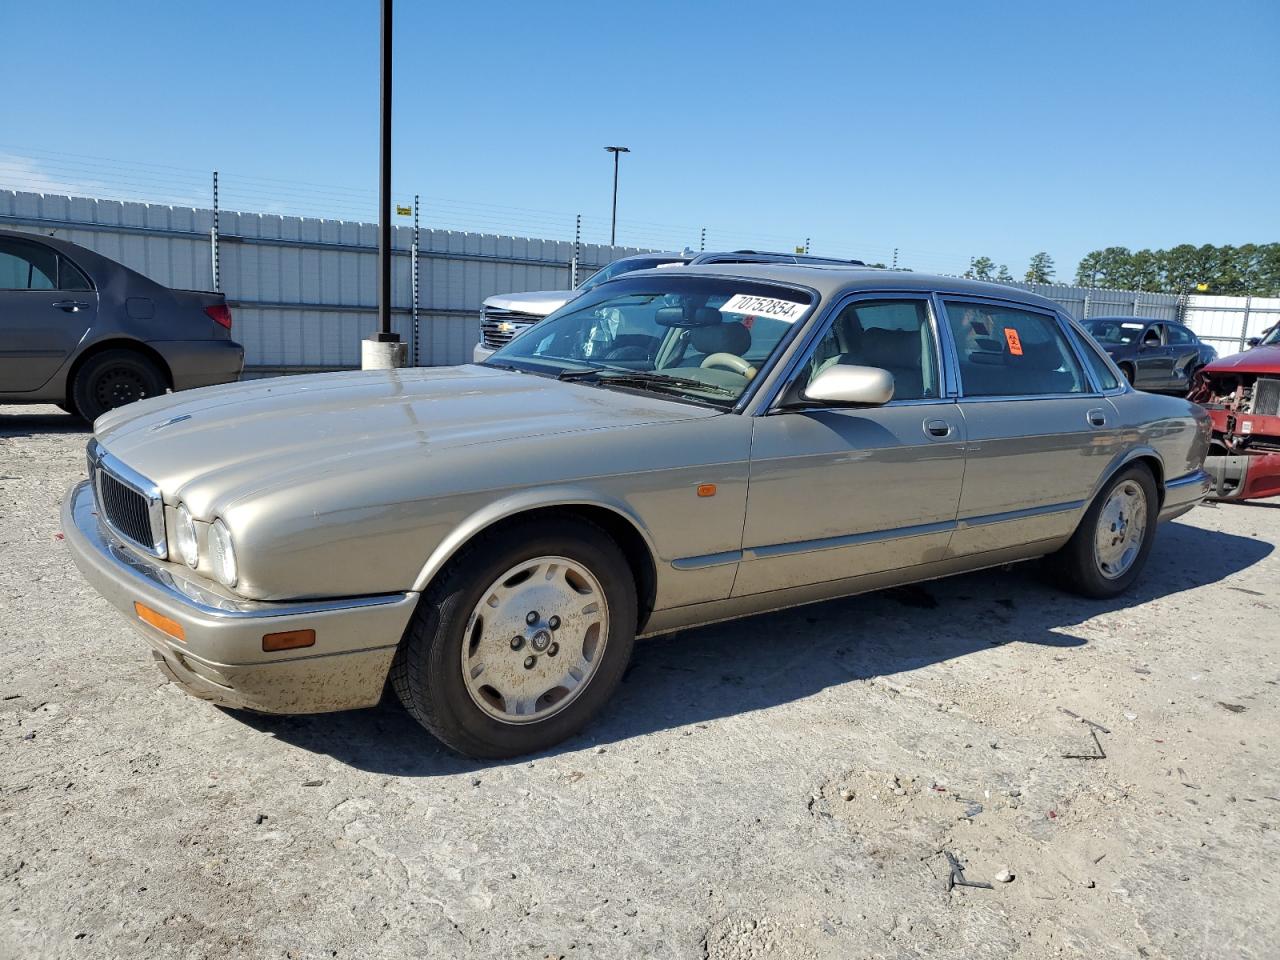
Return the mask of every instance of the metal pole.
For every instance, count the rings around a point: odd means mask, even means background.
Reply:
[[[411,257],[412,309],[413,366],[418,366],[420,361],[420,335],[419,302],[420,291],[419,278],[419,247],[420,243],[419,222],[419,195],[415,194],[413,209],[413,227]]]
[[[706,230],[705,226],[701,228],[700,249],[699,247],[700,252],[705,252],[706,236]]]
[[[577,289],[578,285],[580,258],[581,260],[581,214],[577,214],[575,224],[575,231],[574,252],[571,267],[571,289]]]
[[[381,0],[380,91],[380,151],[378,263],[379,279],[378,313],[379,323],[378,340],[382,342],[395,342],[399,339],[392,333],[391,322],[392,233],[391,226],[391,139],[393,0]]]
[[[616,246],[616,224],[619,166],[619,158],[621,153],[630,151],[628,147],[620,146],[605,146],[605,151],[613,153],[614,163],[613,192],[611,228],[611,246]]]
[[[1239,347],[1239,351],[1243,352],[1246,348],[1248,340],[1248,331],[1252,294],[1246,295]]]
[[[896,246],[894,249],[893,247],[892,265],[892,269],[897,269],[898,263],[899,250]]]
[[[219,240],[219,208],[218,185],[218,173],[215,169],[212,182],[213,190],[212,223],[211,232],[211,257],[212,287],[215,292],[221,292],[220,275]]]
[[[806,237],[804,245],[804,252],[806,255],[810,253],[810,238]]]

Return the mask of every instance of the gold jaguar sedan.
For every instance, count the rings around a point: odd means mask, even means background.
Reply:
[[[580,730],[617,688],[637,637],[1041,556],[1064,587],[1096,598],[1121,594],[1141,573],[1159,521],[1189,511],[1209,490],[1202,464],[1210,437],[1208,416],[1188,401],[1133,391],[1097,344],[1051,302],[1006,286],[876,269],[739,264],[644,271],[606,282],[545,319],[479,365],[417,370],[350,372],[258,381],[145,400],[100,417],[88,451],[89,479],[70,490],[64,505],[64,534],[85,577],[144,635],[162,671],[198,697],[249,710],[294,714],[364,707],[378,702],[389,679],[410,713],[450,748],[481,758],[540,751]]]

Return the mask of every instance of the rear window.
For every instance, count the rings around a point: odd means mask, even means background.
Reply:
[[[1026,396],[1082,393],[1088,390],[1087,380],[1056,318],[1050,315],[996,305],[953,300],[945,300],[947,317],[957,349],[963,393],[967,396]]]

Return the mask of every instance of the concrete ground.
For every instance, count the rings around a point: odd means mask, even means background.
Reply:
[[[641,644],[619,696],[588,732],[549,754],[511,763],[477,764],[445,752],[394,704],[347,714],[282,719],[223,712],[162,681],[138,637],[82,582],[59,538],[58,501],[83,468],[85,433],[54,408],[0,408],[0,957],[554,957],[1275,958],[1280,940],[1280,619],[1280,505],[1202,507],[1161,529],[1145,577],[1122,603],[1085,602],[1044,587],[1030,567],[988,572],[704,629]],[[947,888],[947,852],[964,864],[964,877],[994,886]]]

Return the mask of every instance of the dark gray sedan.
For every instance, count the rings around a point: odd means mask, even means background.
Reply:
[[[1083,320],[1083,325],[1113,359],[1130,384],[1145,391],[1186,394],[1195,372],[1218,357],[1216,349],[1201,341],[1185,324],[1142,317],[1095,317]]]
[[[231,313],[222,294],[169,289],[114,261],[69,241],[0,229],[0,403],[50,402],[91,421],[112,408],[163,392],[237,381],[243,368],[243,347],[231,339]]]

